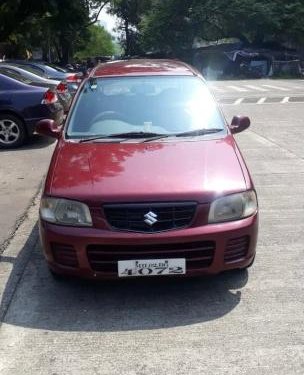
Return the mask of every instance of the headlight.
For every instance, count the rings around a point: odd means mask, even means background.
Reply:
[[[92,226],[92,221],[90,213],[88,206],[80,202],[63,199],[49,198],[43,198],[41,201],[40,210],[40,214],[42,219],[48,222],[56,224],[71,226]]]
[[[254,214],[257,212],[258,206],[256,194],[254,191],[246,191],[248,192],[241,193],[225,196],[214,201],[211,205],[209,213],[208,223],[217,223],[237,220],[252,216]]]

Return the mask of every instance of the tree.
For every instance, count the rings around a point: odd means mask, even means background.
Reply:
[[[139,53],[139,43],[138,26],[145,11],[150,8],[151,4],[151,0],[112,0],[110,3],[110,13],[116,15],[121,21],[118,29],[122,32],[121,43],[124,49],[126,55],[133,55]]]
[[[89,36],[88,40],[79,47],[77,51],[74,55],[75,58],[81,59],[85,59],[89,57],[110,55],[114,54],[114,47],[111,35],[101,26],[97,25],[92,25],[88,27]]]
[[[155,0],[152,7],[143,18],[139,26],[142,37],[141,39],[144,49],[150,51],[162,51],[179,56],[182,50],[193,47],[192,46],[194,39],[199,33],[198,27],[196,22],[193,22],[190,17],[192,9],[191,7],[192,1],[190,0]]]
[[[62,63],[67,63],[73,54],[74,48],[85,38],[89,35],[87,29],[91,24],[95,23],[103,7],[110,2],[107,0],[38,0],[2,0],[0,7],[0,42],[18,46],[13,54],[17,54],[19,49],[30,49],[34,47],[41,47],[44,51],[44,57],[48,56],[50,49]],[[14,22],[10,22],[13,18]]]
[[[196,39],[213,40],[234,37],[238,38],[246,44],[260,44],[266,41],[291,42],[300,43],[304,41],[304,0],[165,0],[22,0],[1,0],[0,7],[0,43],[7,43],[10,47],[12,55],[22,54],[25,50],[39,47],[43,49],[45,58],[52,54],[64,63],[68,61],[84,42],[92,37],[90,26],[94,24],[98,18],[102,9],[107,5],[111,13],[116,15],[121,21],[119,27],[122,36],[121,40],[126,55],[133,55],[145,51],[160,51],[179,57],[184,57],[187,50],[191,49]]]
[[[294,43],[304,43],[304,25],[303,21],[304,17],[304,0],[276,0],[276,5],[275,16],[277,20],[276,37],[277,39],[285,41],[290,41]]]
[[[274,41],[283,42],[287,40],[297,42],[303,41],[304,31],[304,25],[302,21],[304,14],[304,0],[218,0],[153,0],[151,6],[142,18],[138,28],[141,36],[141,42],[145,50],[159,51],[160,50],[180,57],[186,49],[191,49],[196,38],[207,40],[215,40],[234,37],[238,38],[246,44],[260,44],[266,41]]]
[[[5,43],[8,45],[8,49],[13,55],[20,54],[25,51],[25,49],[31,47],[27,42],[31,37],[33,33],[33,30],[37,31],[36,27],[37,23],[37,20],[42,19],[47,12],[46,1],[41,1],[37,2],[33,0],[2,0],[0,7],[0,43]]]

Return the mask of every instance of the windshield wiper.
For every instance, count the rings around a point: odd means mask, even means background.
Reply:
[[[141,139],[142,138],[147,138],[150,140],[170,136],[170,135],[165,134],[161,134],[149,132],[124,132],[126,133],[122,133],[107,135],[103,135],[90,138],[81,139],[78,143],[82,143],[89,142],[101,139],[115,139],[115,138],[119,139],[124,138],[128,139],[137,138]]]
[[[174,135],[177,137],[181,137],[194,136],[200,136],[205,135],[212,134],[220,132],[224,130],[223,128],[211,128],[209,129],[199,129],[186,132],[182,133],[178,133]]]
[[[120,133],[108,135],[102,135],[94,137],[81,139],[79,142],[80,143],[92,142],[96,140],[109,139],[122,139],[126,140],[134,138],[141,139],[145,139],[142,143],[158,140],[163,138],[174,137],[198,136],[216,133],[223,131],[225,129],[219,128],[213,128],[209,129],[200,129],[186,132],[182,133],[172,134],[162,134],[150,132],[130,132]]]
[[[176,135],[172,134],[160,134],[154,137],[150,137],[144,140],[142,143],[147,143],[163,139],[171,137],[173,137]]]

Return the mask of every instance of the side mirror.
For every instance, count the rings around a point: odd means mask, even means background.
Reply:
[[[45,120],[40,120],[37,124],[35,129],[38,134],[53,138],[59,139],[61,135],[61,129],[60,129],[55,121],[50,119],[43,119]]]
[[[249,117],[243,116],[234,116],[232,120],[231,124],[229,127],[232,134],[240,133],[241,132],[249,128],[249,127],[251,123]]]

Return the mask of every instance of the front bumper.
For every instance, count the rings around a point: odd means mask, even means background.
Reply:
[[[186,276],[196,276],[220,273],[227,270],[244,268],[251,264],[255,256],[258,230],[258,213],[255,216],[235,222],[198,227],[152,234],[130,233],[115,231],[109,231],[92,228],[78,228],[59,226],[40,221],[40,235],[45,257],[50,268],[55,272],[60,274],[95,279],[117,279],[117,260],[136,259],[145,259],[145,253],[148,258],[160,259],[186,257]],[[93,249],[93,257],[90,249]]]

